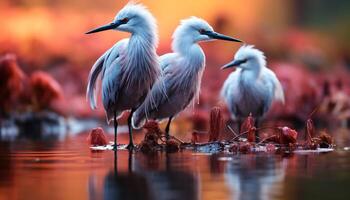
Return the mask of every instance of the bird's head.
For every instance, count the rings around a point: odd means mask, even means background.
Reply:
[[[236,67],[240,68],[244,70],[256,70],[264,66],[266,66],[266,57],[265,57],[263,52],[257,49],[252,45],[243,45],[237,52],[234,57],[234,60],[228,63],[221,68],[222,69],[230,68],[232,67]]]
[[[153,15],[149,11],[146,7],[141,4],[131,2],[128,4],[118,12],[113,21],[109,24],[99,27],[88,32],[85,34],[89,34],[107,30],[117,30],[131,33],[135,34],[152,31],[156,33],[157,29],[156,21]]]
[[[174,40],[183,39],[189,40],[187,42],[197,43],[197,42],[214,40],[217,39],[230,41],[237,42],[242,42],[239,40],[231,37],[215,32],[213,28],[204,20],[200,18],[196,17],[191,17],[189,18],[181,21],[181,23],[176,29],[173,35]]]

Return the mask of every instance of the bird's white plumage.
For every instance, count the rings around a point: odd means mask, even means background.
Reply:
[[[246,62],[240,65],[236,71],[232,72],[224,83],[221,93],[222,98],[225,100],[233,118],[239,118],[248,116],[250,112],[256,117],[260,117],[268,111],[273,101],[276,100],[280,101],[284,103],[284,96],[283,89],[274,72],[266,67],[266,59],[262,51],[256,49],[251,45],[243,45],[235,55],[235,60],[246,60]]]
[[[118,42],[110,49],[103,54],[96,62],[90,72],[87,90],[87,97],[92,108],[96,108],[96,94],[95,89],[98,76],[101,72],[102,86],[102,100],[106,112],[108,123],[112,120],[115,113],[119,116],[123,111],[138,107],[142,102],[159,75],[161,70],[159,66],[156,50],[158,39],[156,22],[153,16],[145,7],[140,4],[129,3],[115,16],[115,21],[126,18],[130,20],[126,23],[116,28],[116,30],[131,32],[131,37]]]
[[[205,56],[201,48],[198,44],[199,41],[212,40],[207,36],[199,34],[200,29],[211,31],[214,29],[204,20],[196,17],[192,17],[181,21],[180,25],[177,27],[173,35],[172,49],[175,53],[166,54],[160,57],[160,64],[163,71],[161,77],[154,85],[145,100],[135,112],[133,116],[133,127],[140,127],[143,121],[147,118],[155,119],[159,120],[176,115],[188,106],[195,96],[198,96],[200,88],[200,84],[205,64]]]

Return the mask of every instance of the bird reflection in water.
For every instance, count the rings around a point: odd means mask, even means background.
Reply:
[[[274,193],[274,191],[281,191],[284,189],[278,187],[283,187],[282,183],[284,179],[288,160],[284,158],[279,158],[274,156],[262,155],[243,155],[233,159],[233,160],[227,163],[227,172],[225,175],[226,182],[231,191],[232,195],[232,199],[268,199],[279,198],[278,194]]]
[[[139,157],[145,156],[150,158],[150,160],[155,159],[165,160],[165,163],[151,161],[152,165],[157,162],[160,166],[164,164],[165,168],[156,170],[146,170],[138,163],[138,159],[135,159],[135,153],[129,152],[128,172],[119,173],[116,166],[114,167],[115,171],[111,171],[105,178],[104,183],[104,199],[116,199],[120,198],[127,199],[141,199],[145,200],[150,199],[160,200],[167,199],[198,199],[197,195],[198,193],[198,180],[191,173],[175,170],[171,165],[171,155],[167,154],[147,155],[143,155]]]

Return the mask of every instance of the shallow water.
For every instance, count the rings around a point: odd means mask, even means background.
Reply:
[[[32,139],[24,138],[9,142],[4,141],[0,142],[0,199],[122,199],[265,199],[348,199],[350,195],[350,152],[339,147],[335,152],[320,154],[292,154],[280,155],[263,153],[255,154],[231,154],[225,153],[211,154],[186,151],[171,154],[161,153],[154,155],[147,155],[140,153],[131,154],[127,151],[121,150],[117,152],[116,157],[113,151],[91,151],[86,141],[87,134],[69,135],[68,133],[66,137],[51,137],[43,139],[38,138]],[[127,135],[120,135],[121,142],[125,141]],[[138,134],[135,139],[139,141],[142,135]]]

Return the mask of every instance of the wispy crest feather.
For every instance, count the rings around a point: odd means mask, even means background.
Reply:
[[[266,57],[263,52],[257,49],[256,49],[254,45],[246,45],[248,44],[241,46],[240,48],[235,55],[235,59],[240,58],[256,57],[258,60],[260,65],[264,67],[266,67]]]

